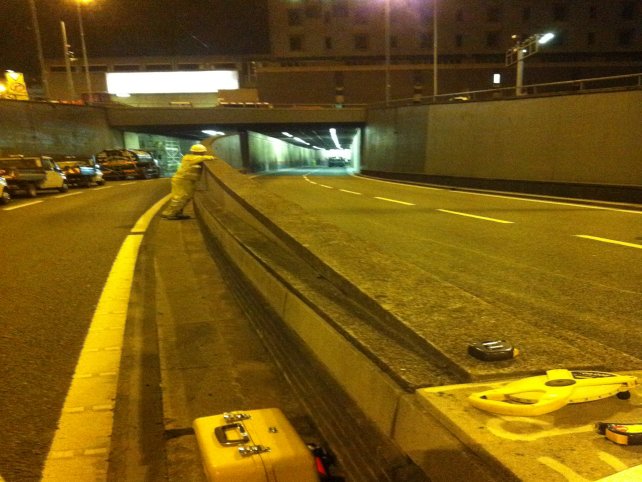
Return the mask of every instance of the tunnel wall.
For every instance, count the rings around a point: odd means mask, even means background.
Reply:
[[[123,145],[123,134],[108,125],[104,110],[100,108],[62,104],[24,101],[0,100],[0,155],[18,154],[31,155],[70,155],[93,154],[109,147]]]
[[[530,181],[560,183],[592,183],[605,185],[642,186],[642,140],[637,126],[642,125],[642,90],[495,101],[368,109],[362,170],[371,171],[423,174],[428,176]]]

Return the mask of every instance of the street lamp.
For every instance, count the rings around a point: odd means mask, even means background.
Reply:
[[[45,65],[40,32],[36,9],[35,0],[29,0],[30,7],[33,27],[36,37],[37,51],[41,72],[41,80],[43,88],[44,98],[49,101],[49,94],[48,77]]]
[[[523,95],[523,85],[524,59],[535,54],[539,51],[539,45],[542,45],[548,42],[554,38],[554,34],[549,32],[544,34],[535,34],[520,42],[518,41],[515,46],[507,50],[506,55],[506,67],[517,63],[516,82],[516,95],[518,96]]]
[[[86,46],[85,39],[82,17],[81,10],[81,4],[89,4],[93,0],[77,0],[77,11],[80,31],[82,52],[84,65],[86,85],[87,92],[89,96],[89,99],[91,99],[92,88],[91,83]]]
[[[435,101],[438,94],[438,41],[437,10],[437,6],[438,0],[433,0],[433,101]]]

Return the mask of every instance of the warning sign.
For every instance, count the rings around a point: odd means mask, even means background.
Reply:
[[[22,100],[30,100],[24,79],[24,74],[9,70],[5,72],[5,84],[6,90],[4,93],[3,97],[11,99]]]

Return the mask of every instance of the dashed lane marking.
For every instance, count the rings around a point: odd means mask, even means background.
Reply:
[[[393,199],[382,197],[375,196],[374,199],[395,203],[404,205],[413,206],[416,204],[412,203]]]
[[[362,193],[348,190],[343,189],[339,189],[339,191],[346,193],[357,195],[362,195]]]
[[[82,191],[74,191],[76,192],[71,192],[54,196],[54,198],[58,199],[61,198],[78,195],[85,193]]]
[[[16,206],[6,207],[2,210],[9,211],[33,205],[38,204],[44,202],[41,200],[36,200],[38,201],[34,201],[23,204]]]
[[[438,211],[455,215],[473,218],[492,222],[506,224],[512,224],[515,222],[510,221],[493,218],[476,215],[460,212],[443,209],[436,209]]]
[[[620,241],[604,238],[588,235],[574,235],[577,237],[596,241],[623,246],[639,249],[642,249],[642,245]]]
[[[328,189],[335,189],[331,186],[330,186],[322,184],[317,184],[321,187]]]

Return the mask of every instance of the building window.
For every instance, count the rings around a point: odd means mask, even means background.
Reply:
[[[432,33],[422,33],[420,37],[420,48],[427,48],[432,47],[433,43],[433,37]]]
[[[458,49],[459,48],[463,47],[463,35],[461,34],[456,34],[455,37],[455,45]]]
[[[288,17],[288,25],[291,26],[297,26],[302,25],[302,18],[301,11],[298,9],[288,9],[287,13]]]
[[[558,4],[553,6],[553,19],[556,21],[564,21],[568,20],[568,9],[567,5]]]
[[[354,46],[355,50],[368,50],[369,46],[369,40],[368,35],[364,34],[356,34],[354,37]]]
[[[621,18],[627,20],[633,20],[635,16],[636,8],[636,2],[630,1],[625,1],[627,2],[623,2],[621,10]]]
[[[501,9],[498,7],[489,7],[486,12],[487,16],[487,21],[490,22],[499,22],[501,19]]]
[[[333,48],[333,42],[331,37],[325,37],[325,49],[328,50],[332,50]]]
[[[588,32],[587,37],[587,45],[590,46],[594,46],[596,43],[596,36],[595,32]]]
[[[628,30],[623,30],[618,33],[618,45],[624,47],[633,45],[634,41],[635,34],[635,30],[631,29],[626,29]]]
[[[311,18],[320,18],[322,12],[321,7],[319,4],[314,4],[310,5],[305,6],[305,13],[306,17]]]
[[[487,32],[486,35],[486,46],[488,47],[495,48],[499,47],[499,39],[500,37],[499,32]]]
[[[289,37],[289,45],[290,51],[294,52],[298,52],[303,51],[303,36],[299,35],[293,35]]]
[[[354,23],[364,25],[362,24],[367,24],[369,19],[368,13],[368,9],[364,6],[360,6],[355,10],[354,15]]]
[[[349,9],[347,0],[334,0],[332,7],[332,15],[335,17],[348,17],[349,13]]]
[[[531,18],[531,7],[524,7],[522,11],[522,21],[524,22],[528,22]]]

